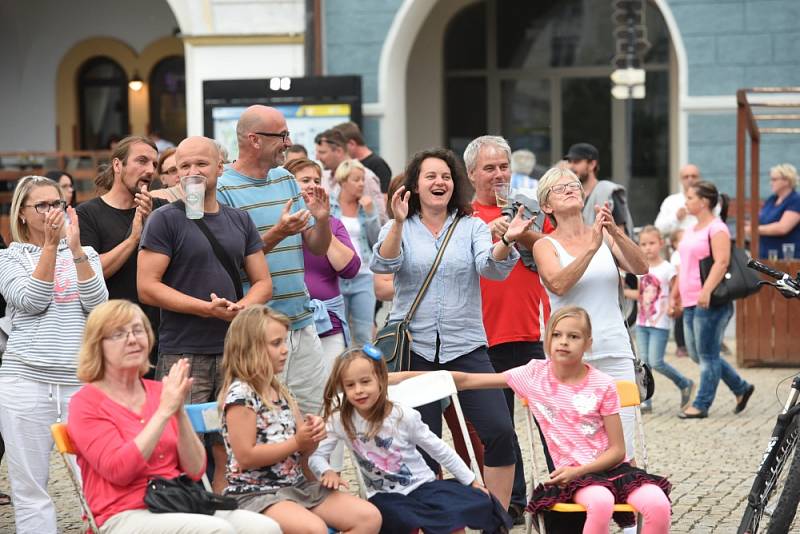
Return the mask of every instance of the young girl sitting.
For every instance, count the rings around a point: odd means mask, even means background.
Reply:
[[[340,441],[345,442],[353,453],[366,484],[366,492],[370,500],[383,515],[382,534],[407,534],[417,528],[432,534],[443,534],[461,530],[465,527],[496,533],[501,527],[510,528],[512,522],[499,503],[488,495],[488,491],[476,481],[476,477],[459,456],[428,428],[416,410],[389,401],[387,397],[388,379],[387,369],[379,351],[369,344],[360,349],[350,349],[337,358],[324,394],[324,415],[328,422],[328,433],[308,463],[325,488],[336,489],[345,483],[328,463],[328,457]],[[418,445],[455,476],[457,480],[438,481],[418,450]]]
[[[550,475],[550,480],[535,488],[528,510],[535,515],[560,502],[574,502],[583,505],[587,511],[583,534],[608,533],[614,503],[629,503],[644,517],[642,534],[668,533],[670,526],[670,504],[667,495],[672,486],[667,480],[633,467],[626,461],[624,440],[619,414],[620,404],[613,378],[582,362],[583,353],[590,350],[592,337],[590,320],[585,309],[569,306],[552,313],[544,335],[547,360],[532,360],[527,364],[502,373],[493,374],[452,373],[458,389],[473,389],[509,387],[526,400],[543,433],[556,468]],[[624,527],[633,525],[633,514],[614,514],[615,521]],[[576,514],[553,514],[569,521]],[[552,531],[561,532],[565,529],[552,527]]]
[[[222,433],[228,456],[226,475],[228,485],[223,493],[238,500],[239,508],[263,513],[278,522],[284,534],[302,532],[327,533],[327,525],[348,533],[378,533],[382,517],[374,506],[354,496],[326,488],[316,481],[308,480],[303,472],[308,456],[325,436],[324,420],[317,416],[307,415],[302,419],[293,398],[277,377],[284,367],[288,354],[286,340],[290,323],[287,317],[261,305],[254,305],[242,310],[231,323],[226,336],[223,360],[224,381],[220,396],[222,412]]]

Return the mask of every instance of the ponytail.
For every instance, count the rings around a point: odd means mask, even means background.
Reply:
[[[719,217],[723,222],[727,222],[728,212],[729,211],[730,199],[727,194],[720,194],[719,199],[720,197],[720,213]]]
[[[109,191],[113,187],[114,178],[113,165],[109,164],[106,164],[99,166],[97,175],[94,180],[96,188],[99,194],[103,194]]]

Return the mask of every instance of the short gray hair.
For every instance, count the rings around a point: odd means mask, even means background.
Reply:
[[[469,143],[464,152],[463,157],[468,175],[473,172],[477,164],[477,160],[481,149],[485,147],[493,147],[506,153],[509,163],[511,160],[511,150],[508,143],[504,138],[500,136],[484,135],[473,140]]]
[[[511,155],[510,165],[512,173],[519,173],[527,175],[531,175],[536,163],[536,158],[534,153],[529,150],[521,149],[513,152]]]

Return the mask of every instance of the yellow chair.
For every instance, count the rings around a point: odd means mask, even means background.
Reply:
[[[640,407],[640,399],[638,387],[635,382],[622,380],[616,383],[621,407],[635,407],[637,434],[637,441],[641,451],[641,462],[637,462],[643,469],[647,470],[647,456]],[[534,489],[538,484],[537,478],[536,453],[534,446],[534,437],[538,437],[538,432],[533,432],[534,424],[533,417],[525,399],[520,399],[526,411],[526,424],[529,441],[529,451],[532,467],[529,494],[529,501]],[[574,503],[558,503],[551,507],[550,511],[567,513],[587,511],[582,505]],[[637,514],[637,533],[641,530],[641,517],[630,504],[616,504],[613,512],[629,512]],[[539,515],[537,519],[539,534],[546,534],[546,530],[543,516]],[[526,522],[527,534],[531,534],[534,519],[529,513]],[[541,446],[544,450],[544,442]]]
[[[95,533],[99,532],[97,525],[83,493],[80,478],[73,463],[68,456],[74,456],[77,452],[68,434],[66,424],[62,423],[56,423],[51,426],[51,431],[57,450],[62,458],[79,500],[84,518],[84,522],[88,524],[86,532]]]

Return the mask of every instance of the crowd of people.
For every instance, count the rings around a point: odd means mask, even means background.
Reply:
[[[732,304],[712,305],[710,295],[725,274],[730,253],[726,198],[691,165],[681,168],[682,191],[665,199],[655,223],[635,234],[625,187],[599,178],[599,152],[589,143],[578,143],[550,170],[538,170],[532,152],[513,151],[502,136],[482,136],[469,143],[461,159],[447,148],[418,151],[398,177],[366,144],[357,124],[346,123],[317,134],[313,160],[304,146],[293,145],[284,116],[275,108],[251,106],[237,123],[238,158],[231,163],[218,143],[205,137],[189,137],[174,147],[158,146],[147,136],[120,139],[95,183],[100,195],[77,206],[73,177],[61,171],[18,181],[10,212],[12,243],[0,253],[0,293],[6,302],[7,343],[0,368],[0,431],[4,439],[17,533],[56,533],[56,512],[47,490],[52,423],[65,421],[75,445],[86,497],[102,533],[175,532],[189,524],[192,532],[396,532],[452,532],[466,527],[498,532],[556,502],[575,501],[588,507],[583,532],[607,532],[613,502],[630,502],[643,516],[643,533],[669,531],[669,481],[634,468],[634,409],[620,408],[614,381],[634,379],[635,353],[681,390],[679,418],[707,418],[721,379],[735,396],[734,413],[744,410],[754,390],[719,353]],[[435,369],[453,372],[470,433],[453,441],[472,440],[486,486],[441,438],[443,407],[439,402],[413,409],[388,401],[387,384]],[[187,475],[197,481],[208,469],[214,491],[234,498],[239,510],[200,515],[150,513],[144,500],[149,478]],[[380,301],[392,301],[388,320],[404,319],[441,248],[441,261],[411,321],[411,371],[392,375],[372,344]],[[767,249],[798,240],[799,211],[795,168],[787,164],[771,169],[773,196],[766,202],[758,228]],[[514,425],[514,394],[526,399],[546,444],[551,478],[528,502],[522,457]],[[218,401],[223,431],[197,438],[183,405]],[[674,323],[677,342],[699,366],[699,388],[665,361],[665,349]],[[367,501],[342,491],[343,449],[349,449],[366,482]],[[497,193],[499,184],[536,198],[544,215],[541,225]],[[621,306],[624,296],[639,301],[634,335],[627,329]],[[638,288],[622,291],[621,272],[638,276]],[[701,281],[698,262],[712,254],[711,274]],[[454,481],[439,481],[440,464],[456,477]],[[182,180],[200,176],[202,194]]]

